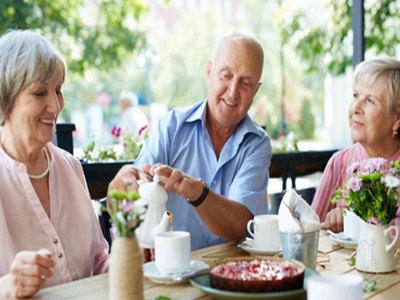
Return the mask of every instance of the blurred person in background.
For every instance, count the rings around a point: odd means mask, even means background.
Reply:
[[[148,126],[148,120],[146,116],[139,106],[138,98],[133,92],[127,91],[123,91],[120,96],[119,104],[121,112],[121,126],[122,133],[127,132],[133,134],[138,135],[140,130],[145,126]]]

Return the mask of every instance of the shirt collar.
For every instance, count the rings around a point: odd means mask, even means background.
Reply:
[[[245,117],[239,124],[234,134],[238,138],[239,138],[241,141],[246,134],[255,134],[261,136],[261,131],[263,131],[260,126],[257,125],[254,120],[250,117],[248,112]],[[192,112],[188,118],[187,118],[186,122],[194,122],[200,120],[204,129],[205,129],[206,119],[207,103],[207,99],[205,99],[197,104],[194,108]]]

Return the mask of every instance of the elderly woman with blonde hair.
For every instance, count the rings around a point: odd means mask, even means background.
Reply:
[[[322,221],[321,228],[339,232],[343,231],[343,201],[335,207],[330,201],[334,196],[334,191],[340,187],[346,191],[344,184],[347,178],[347,168],[354,163],[373,157],[380,157],[386,159],[387,163],[400,159],[400,61],[393,58],[375,58],[361,63],[356,67],[354,74],[354,87],[353,100],[350,104],[348,112],[348,118],[352,139],[355,143],[351,146],[334,154],[328,163],[322,176],[320,184],[313,199],[312,206]]]

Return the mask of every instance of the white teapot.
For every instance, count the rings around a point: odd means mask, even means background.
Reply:
[[[139,187],[138,191],[142,200],[143,200],[147,203],[148,207],[144,217],[144,220],[136,230],[135,233],[141,248],[154,248],[154,237],[157,232],[167,231],[171,215],[166,209],[166,203],[168,199],[168,195],[166,191],[159,183],[160,179],[159,175],[155,175],[152,182],[144,183],[139,181]]]

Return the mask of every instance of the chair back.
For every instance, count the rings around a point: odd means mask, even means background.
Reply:
[[[275,193],[270,195],[271,199],[271,205],[269,213],[272,214],[278,214],[280,204],[281,204],[282,199],[286,193],[288,191],[286,190],[281,191],[283,192]],[[298,189],[294,189],[296,192],[298,194],[309,204],[311,205],[316,189],[315,187],[308,187],[310,188]]]
[[[103,211],[102,214],[98,216],[100,226],[103,234],[105,238],[109,244],[110,248],[110,252],[111,251],[112,239],[110,230],[111,226],[110,220],[111,218],[108,212],[107,211]],[[98,200],[102,206],[107,207],[107,199],[106,197],[99,200]]]

